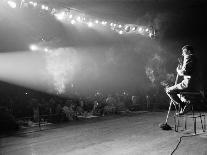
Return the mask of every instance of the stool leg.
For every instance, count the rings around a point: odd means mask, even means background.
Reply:
[[[177,122],[178,120],[177,127],[181,126],[180,125],[179,116],[178,118]]]
[[[206,130],[206,124],[205,115],[203,115],[204,119],[204,133]]]
[[[202,115],[200,115],[200,119],[203,132],[204,132],[204,127],[202,119]]]
[[[174,115],[174,120],[175,128],[175,132],[178,132],[177,125],[176,115],[175,117]]]
[[[194,132],[196,135],[196,118],[194,118]]]
[[[184,123],[184,129],[187,130],[187,117],[185,115],[184,120],[185,125]]]

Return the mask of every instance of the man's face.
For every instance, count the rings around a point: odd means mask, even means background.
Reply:
[[[184,56],[187,55],[187,49],[183,49],[182,52],[183,57]]]

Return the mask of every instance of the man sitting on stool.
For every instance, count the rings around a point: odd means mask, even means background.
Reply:
[[[194,51],[192,46],[188,45],[185,45],[182,49],[182,53],[183,59],[182,63],[176,68],[177,74],[182,77],[183,77],[183,80],[179,83],[173,86],[169,87],[166,88],[166,92],[167,94],[174,103],[176,107],[176,104],[179,108],[179,112],[175,114],[179,115],[182,115],[186,113],[186,108],[188,104],[189,103],[182,102],[178,96],[181,92],[188,90],[193,90],[193,85],[195,77],[194,72],[195,74],[196,64],[196,59]]]

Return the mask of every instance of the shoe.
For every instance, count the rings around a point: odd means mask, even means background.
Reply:
[[[180,111],[180,105],[174,102],[173,103],[175,110],[176,111]]]
[[[189,107],[190,103],[191,102],[186,102],[184,107],[180,109],[181,110],[177,113],[176,114],[177,116],[181,116],[185,114],[190,111],[190,105]]]
[[[176,116],[182,116],[186,113],[182,110],[180,112],[176,113]]]
[[[185,113],[189,112],[191,109],[190,102],[186,102],[185,107],[184,105],[183,112]]]

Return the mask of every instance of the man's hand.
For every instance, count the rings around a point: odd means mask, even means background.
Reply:
[[[169,93],[171,91],[170,87],[166,87],[165,89],[166,93]]]
[[[176,69],[176,70],[179,76],[180,74],[182,76],[181,68],[179,65]]]

